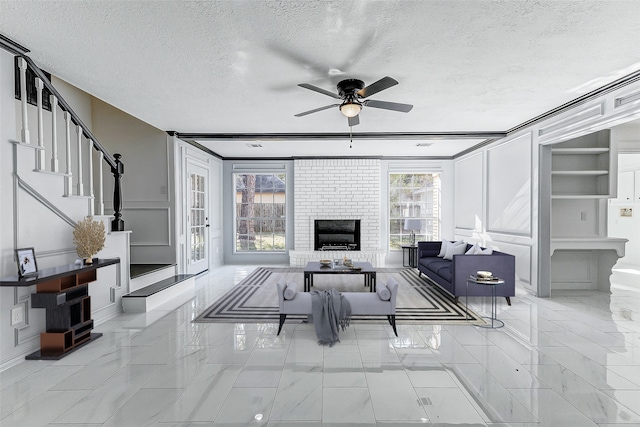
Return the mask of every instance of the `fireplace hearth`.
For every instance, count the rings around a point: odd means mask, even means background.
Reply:
[[[356,219],[351,219],[347,220],[342,219],[338,220],[314,220],[314,250],[319,251],[360,251],[360,220]]]

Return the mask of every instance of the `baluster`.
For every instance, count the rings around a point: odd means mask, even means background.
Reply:
[[[51,170],[56,173],[59,171],[58,153],[57,134],[57,113],[58,101],[57,96],[51,95],[50,100],[51,100],[52,114],[52,151],[51,166]]]
[[[120,161],[121,155],[115,152],[114,157],[116,166],[111,169],[114,176],[114,197],[113,201],[114,205],[114,218],[112,221],[112,231],[124,231],[124,221],[121,219],[122,215],[121,211],[122,209],[122,195],[120,181],[121,177],[124,172],[124,164]]]
[[[89,189],[89,216],[94,216],[95,208],[94,192],[93,183],[94,182],[93,177],[93,146],[94,148],[93,140],[88,139],[89,146],[88,151],[88,159]]]
[[[28,65],[24,58],[19,58],[18,63],[20,71],[20,87],[21,99],[22,121],[22,142],[29,144],[30,142],[30,138],[28,126],[27,96],[27,90],[26,73]]]
[[[39,149],[36,154],[36,167],[38,171],[43,171],[45,167],[45,158],[44,141],[43,114],[43,91],[44,83],[40,78],[36,78],[37,100],[37,110],[38,132],[38,143]]]
[[[83,132],[81,126],[76,126],[77,138],[77,164],[78,168],[77,177],[77,195],[82,196],[84,192],[83,187],[83,173],[82,150],[82,138]]]
[[[65,188],[65,196],[70,196],[72,193],[72,183],[71,160],[71,136],[70,132],[71,116],[69,112],[65,111],[64,117],[66,126],[66,165]]]
[[[104,216],[104,212],[103,179],[103,175],[104,153],[101,151],[99,151],[99,160],[98,164],[99,168],[98,179],[98,209],[99,215]]]

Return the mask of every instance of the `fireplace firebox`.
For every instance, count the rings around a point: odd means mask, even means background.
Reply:
[[[356,219],[349,219],[347,220],[342,219],[338,220],[314,220],[314,250],[320,251],[333,250],[352,250],[357,251],[361,250],[360,245],[360,220]]]

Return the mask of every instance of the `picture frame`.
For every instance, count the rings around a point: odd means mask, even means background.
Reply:
[[[19,277],[25,277],[36,276],[38,273],[37,263],[35,255],[35,252],[33,247],[29,248],[24,248],[16,249],[16,253],[18,268],[18,273]]]

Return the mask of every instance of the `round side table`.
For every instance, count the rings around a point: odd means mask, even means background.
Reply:
[[[504,279],[497,278],[493,278],[490,280],[481,280],[474,276],[470,276],[466,282],[465,310],[465,317],[468,321],[468,287],[470,283],[486,286],[490,286],[492,291],[491,300],[491,317],[481,317],[484,319],[491,320],[491,324],[483,325],[477,325],[475,326],[486,328],[500,328],[504,326],[504,321],[497,319],[497,306],[495,288],[496,286],[505,284]]]

